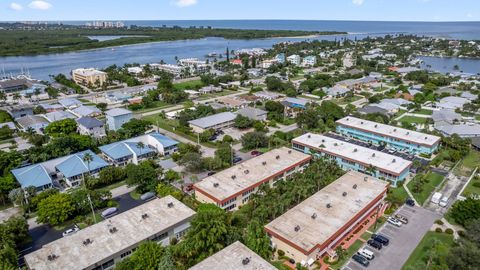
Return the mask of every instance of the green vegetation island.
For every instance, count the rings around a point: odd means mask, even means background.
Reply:
[[[139,27],[104,29],[99,29],[74,26],[48,26],[31,28],[27,27],[7,27],[0,25],[0,56],[18,56],[57,53],[94,49],[151,42],[185,40],[190,39],[199,39],[209,37],[219,37],[227,39],[254,39],[284,37],[309,37],[323,35],[346,34],[346,32],[322,31],[267,30],[214,29],[209,27],[205,28],[198,27],[182,28],[177,26],[173,27]],[[116,39],[101,41],[89,38],[89,36],[126,36]]]

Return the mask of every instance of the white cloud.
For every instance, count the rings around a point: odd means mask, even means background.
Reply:
[[[10,9],[17,11],[19,11],[23,10],[23,6],[17,3],[13,2],[9,5]]]
[[[29,8],[34,9],[43,10],[47,10],[51,8],[52,6],[49,2],[38,0],[36,1],[32,1],[28,6]]]
[[[364,2],[364,0],[352,0],[352,3],[355,5],[362,5]]]
[[[180,7],[186,7],[191,6],[197,4],[198,1],[196,0],[175,0],[174,3],[176,5]]]
[[[466,16],[468,17],[466,18],[473,18],[474,17],[472,13],[468,13]]]

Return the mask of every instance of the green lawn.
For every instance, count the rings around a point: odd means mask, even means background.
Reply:
[[[407,112],[406,110],[400,109],[394,116],[395,118],[400,116]]]
[[[400,122],[406,122],[412,124],[423,124],[427,123],[428,118],[424,118],[412,116],[405,116],[399,119]]]
[[[471,175],[473,171],[476,167],[480,167],[480,153],[479,151],[471,150],[469,154],[462,160],[460,164],[458,164],[454,171],[455,175],[465,176],[467,177]]]
[[[137,114],[142,113],[153,111],[160,109],[162,109],[175,106],[176,105],[165,103],[167,102],[161,101],[154,101],[152,107],[147,108],[143,109],[141,109],[133,111],[133,112]]]
[[[446,254],[438,254],[439,256],[443,255],[443,257],[448,253],[448,249],[452,247],[454,243],[453,236],[445,233],[438,233],[429,231],[423,238],[419,244],[410,256],[405,264],[403,265],[402,270],[412,269],[416,269],[415,266],[420,262],[424,262],[428,259],[427,254],[430,250],[430,245],[431,241],[437,240],[443,244],[447,248],[441,251]]]
[[[200,81],[202,80],[190,80],[192,81],[188,81],[174,84],[174,88],[178,90],[194,90],[200,87],[204,86],[204,84]]]
[[[467,197],[471,196],[469,195],[480,196],[480,187],[477,187],[480,186],[480,177],[478,176],[476,176],[470,181],[465,189],[462,194],[462,196]],[[474,187],[474,183],[476,183],[477,186],[475,186]]]
[[[113,189],[121,186],[126,184],[126,181],[119,181],[121,182],[113,183],[113,184],[97,189],[100,191],[109,191]]]
[[[339,260],[334,264],[330,266],[334,269],[342,269],[343,265],[357,252],[364,243],[362,241],[358,240],[356,240],[347,250],[346,254],[343,259]]]
[[[360,96],[356,96],[356,95],[350,98],[343,98],[333,99],[332,102],[336,103],[338,105],[346,105],[361,99],[362,98],[364,97]]]
[[[369,240],[371,237],[372,233],[366,232],[364,232],[361,236],[361,238],[365,240]]]
[[[480,121],[480,115],[476,115],[475,118],[477,121]]]
[[[419,181],[423,181],[418,176],[413,179],[413,180],[409,182],[407,186],[410,191],[418,202],[422,205],[427,200],[430,195],[435,189],[442,181],[444,177],[443,176],[436,173],[430,173],[426,176],[427,178],[425,179],[428,179],[428,183],[423,183],[421,191],[417,193],[415,191],[414,193],[415,187],[415,183]]]
[[[426,115],[432,115],[433,113],[433,111],[432,110],[424,109],[419,109],[421,110],[417,110],[412,113]]]

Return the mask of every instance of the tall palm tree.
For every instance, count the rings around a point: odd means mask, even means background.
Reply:
[[[82,174],[83,180],[83,184],[85,189],[87,193],[87,199],[90,205],[92,212],[94,223],[96,223],[96,219],[94,210],[89,191],[86,186],[86,183],[84,174]],[[83,158],[83,162],[87,163],[88,174],[90,174],[90,164],[93,160],[93,156],[89,153],[88,152],[84,154]]]
[[[139,147],[140,151],[140,156],[142,155],[142,151],[145,147],[145,144],[144,143],[140,141],[140,143],[139,141],[136,145],[138,149]]]

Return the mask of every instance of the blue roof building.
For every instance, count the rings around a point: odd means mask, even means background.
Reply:
[[[155,133],[146,134],[141,136],[125,140],[102,146],[100,148],[104,157],[111,162],[118,166],[125,165],[129,163],[137,164],[142,160],[155,156],[157,153],[164,156],[169,155],[176,151],[177,149],[178,142],[161,134],[155,132]]]
[[[106,117],[106,121],[109,130],[113,130],[115,131],[121,128],[123,124],[127,123],[128,122],[132,119],[133,115],[131,111],[125,109],[119,108],[115,108],[105,112]]]
[[[62,105],[63,107],[67,109],[71,109],[76,108],[82,106],[82,102],[77,99],[73,98],[66,98],[58,101],[58,103]]]
[[[100,170],[110,165],[90,150],[86,150],[81,152],[25,167],[12,170],[12,173],[23,188],[34,186],[40,191],[53,187],[55,182],[62,180],[64,180],[68,187],[74,187],[80,185],[84,174],[97,175]],[[92,156],[92,161],[88,163],[83,160],[87,153]]]
[[[285,54],[283,53],[279,53],[281,54],[277,54],[275,58],[277,62],[281,64],[285,63],[286,59]]]

